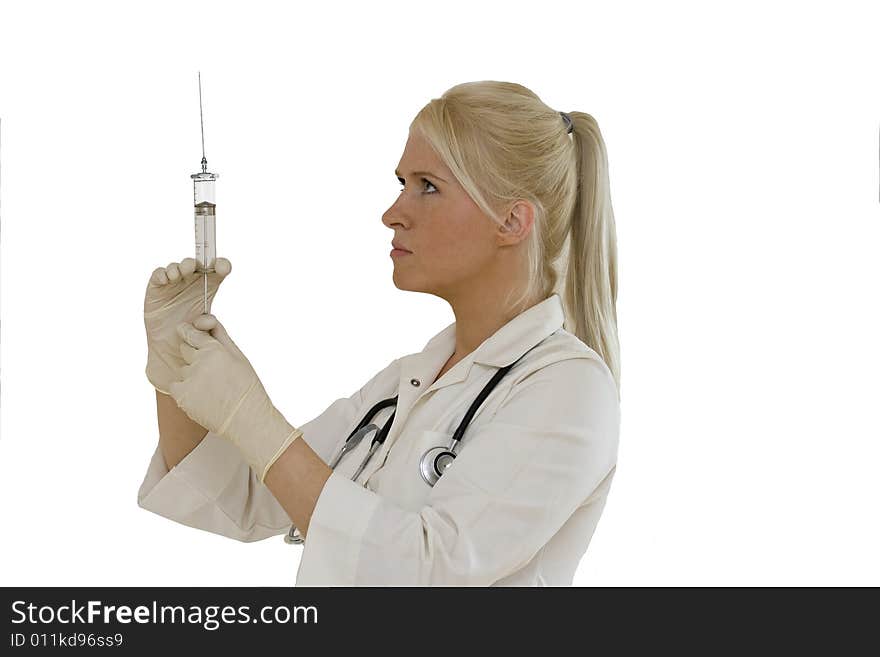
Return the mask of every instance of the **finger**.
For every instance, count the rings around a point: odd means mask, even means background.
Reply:
[[[161,267],[157,267],[153,272],[150,279],[150,283],[159,286],[167,284],[168,280],[165,272],[165,268]]]
[[[231,271],[231,263],[227,258],[217,257],[214,262],[214,269],[221,279],[229,275]]]
[[[203,314],[193,322],[196,328],[207,331],[221,344],[229,348],[232,352],[244,356],[229,336],[224,327],[213,314]]]
[[[171,283],[177,282],[180,278],[181,274],[178,263],[174,262],[169,264],[166,268],[166,272],[168,279]]]
[[[196,349],[206,348],[217,341],[208,333],[198,329],[188,322],[182,322],[177,327],[177,332],[183,341]]]
[[[235,353],[241,353],[236,344],[231,339],[226,331],[224,326],[215,318],[215,326],[211,329],[210,333],[216,340],[218,342],[232,350]]]
[[[211,314],[202,314],[193,321],[193,325],[198,329],[204,331],[211,331],[218,323],[218,322],[215,316]]]
[[[197,350],[185,342],[181,342],[180,348],[180,352],[183,359],[187,364],[191,364],[195,361]]]
[[[179,270],[181,274],[185,279],[189,279],[194,273],[196,268],[197,262],[194,258],[187,257],[182,260],[179,265]]]

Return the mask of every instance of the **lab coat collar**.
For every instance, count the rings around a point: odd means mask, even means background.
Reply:
[[[400,363],[396,416],[405,419],[416,402],[429,392],[455,384],[467,379],[474,363],[497,368],[512,364],[527,351],[563,326],[564,316],[561,300],[557,293],[519,314],[499,329],[476,349],[457,363],[438,380],[433,381],[455,350],[455,322],[451,324],[429,340],[422,351],[402,357]],[[386,442],[392,445],[404,421],[393,423]]]
[[[465,380],[473,363],[500,368],[513,363],[529,349],[563,326],[564,314],[560,297],[555,293],[543,301],[520,313],[483,342],[479,347],[464,358],[432,385],[431,390]],[[409,364],[414,368],[435,376],[455,350],[456,323],[454,322],[430,339],[420,354],[414,354],[417,358]],[[408,382],[413,369],[405,366],[402,378]]]
[[[561,300],[558,294],[554,294],[519,314],[499,329],[468,356],[473,362],[500,368],[512,363],[526,351],[564,325],[564,315]],[[455,323],[453,323],[435,336],[426,344],[425,349],[430,350],[441,347],[451,355],[455,347]]]

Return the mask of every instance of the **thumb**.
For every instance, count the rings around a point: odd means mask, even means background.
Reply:
[[[193,321],[193,325],[200,330],[209,332],[219,323],[213,314],[202,314]]]
[[[206,348],[217,341],[208,333],[200,330],[195,327],[194,323],[183,322],[177,325],[176,332],[181,339],[192,347],[199,349]]]
[[[207,274],[207,280],[208,298],[206,310],[210,310],[213,304],[213,300],[217,294],[222,283],[231,272],[231,262],[226,258],[218,257],[213,260],[213,271]]]
[[[230,261],[226,258],[218,257],[213,260],[213,271],[208,274],[208,281],[210,286],[216,289],[231,272],[232,267]]]
[[[215,271],[219,276],[222,279],[231,273],[231,262],[226,258],[220,257],[216,257],[214,263],[214,267]]]
[[[200,322],[197,326],[203,330],[209,331],[213,338],[235,353],[243,357],[243,354],[237,346],[229,336],[224,326],[212,315],[203,315],[195,321]]]

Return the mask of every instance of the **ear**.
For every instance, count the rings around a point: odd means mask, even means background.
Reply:
[[[504,224],[498,227],[498,239],[500,245],[516,244],[527,238],[533,227],[535,217],[535,213],[533,204],[523,199],[519,199],[513,203],[506,214],[506,219]]]

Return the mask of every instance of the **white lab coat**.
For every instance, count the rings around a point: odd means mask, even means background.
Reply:
[[[355,482],[350,479],[371,443],[372,433],[343,458],[323,488],[311,518],[296,580],[297,586],[418,585],[491,586],[569,585],[599,521],[615,470],[619,427],[619,402],[612,374],[598,355],[564,328],[561,301],[556,293],[511,320],[435,382],[431,383],[455,349],[455,322],[431,339],[422,352],[397,358],[350,397],[337,399],[318,417],[299,427],[311,448],[327,463],[374,403],[399,393],[395,419],[385,442]],[[244,541],[254,541],[287,533],[291,520],[230,443],[210,431],[198,446],[169,472],[157,447],[137,497],[139,506],[180,523]],[[535,347],[501,379],[471,420],[459,446],[457,458],[432,488],[421,479],[418,459],[430,447],[447,444],[469,406],[497,370],[513,362],[529,349]],[[372,421],[381,428],[395,408],[382,409]]]

